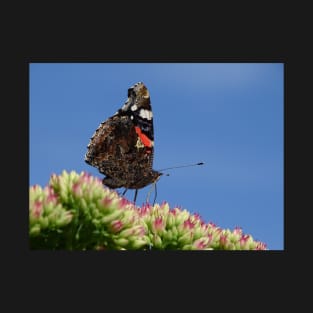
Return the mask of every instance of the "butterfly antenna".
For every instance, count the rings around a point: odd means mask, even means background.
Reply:
[[[159,171],[163,172],[162,171],[178,168],[189,167],[193,166],[204,165],[204,162],[197,162],[199,163],[189,164],[178,166],[170,167],[159,170]]]

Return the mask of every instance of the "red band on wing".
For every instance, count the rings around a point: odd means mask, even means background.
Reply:
[[[142,133],[141,129],[139,127],[135,127],[135,130],[137,134],[141,140],[144,145],[144,146],[148,147],[152,147],[152,142],[146,135]]]

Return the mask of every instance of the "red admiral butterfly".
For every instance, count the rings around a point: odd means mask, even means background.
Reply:
[[[111,188],[125,187],[124,195],[128,189],[135,189],[135,194],[134,201],[135,203],[138,190],[158,180],[162,173],[152,169],[154,150],[153,116],[148,89],[142,82],[139,82],[128,89],[128,98],[122,108],[100,125],[93,135],[87,147],[87,152],[85,156],[85,162],[92,166],[98,168],[99,172],[106,176],[103,180],[103,184]]]

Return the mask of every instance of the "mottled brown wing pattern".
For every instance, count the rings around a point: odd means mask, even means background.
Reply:
[[[162,173],[152,170],[154,149],[153,134],[153,121],[149,94],[147,89],[141,82],[128,89],[128,98],[123,107],[117,111],[117,113],[101,124],[92,137],[87,148],[88,150],[85,156],[85,161],[92,166],[98,168],[99,172],[107,176],[103,180],[103,184],[111,188],[117,188],[124,187],[127,189],[139,189],[156,181]]]

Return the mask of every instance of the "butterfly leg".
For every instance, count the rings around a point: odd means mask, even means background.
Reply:
[[[156,199],[157,195],[157,191],[156,182],[154,182],[152,187],[150,189],[147,196],[146,201],[148,204],[149,202],[150,197],[152,190],[153,186],[155,190],[155,194],[153,204],[154,206]]]
[[[154,201],[153,202],[153,206],[154,206],[157,196],[157,187],[156,183],[154,183],[155,193]]]
[[[137,193],[138,193],[138,189],[135,190],[134,201],[134,205],[136,203]]]

